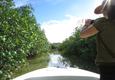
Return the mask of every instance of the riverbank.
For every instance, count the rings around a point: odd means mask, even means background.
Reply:
[[[46,54],[48,55],[37,56],[34,58],[29,60],[28,64],[20,69],[21,70],[16,71],[14,75],[13,76],[14,79],[16,77],[24,74],[38,69],[49,67],[65,68],[70,67],[70,66],[67,62],[63,62],[63,58],[64,59],[59,53],[60,52],[55,52],[53,53],[48,54],[50,55]]]
[[[31,71],[38,70],[36,69],[44,68],[48,66],[49,58],[49,56],[45,54],[45,55],[40,56],[36,56],[36,57],[30,60],[29,60],[28,64],[20,69],[21,70],[16,71],[14,75],[13,76],[14,79],[16,77],[22,75]]]

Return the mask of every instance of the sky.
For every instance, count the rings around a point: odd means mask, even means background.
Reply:
[[[34,10],[33,12],[37,21],[41,26],[40,26],[45,32],[47,38],[49,42],[53,43],[62,42],[67,38],[72,35],[75,30],[76,27],[82,24],[83,24],[83,20],[88,19],[95,19],[103,15],[98,15],[94,14],[94,10],[97,6],[101,4],[102,0],[14,0],[15,2],[16,7],[18,7],[22,6],[26,4],[31,4]]]

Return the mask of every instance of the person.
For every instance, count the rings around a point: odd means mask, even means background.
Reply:
[[[99,69],[100,75],[100,80],[115,80],[115,0],[104,0],[101,5],[98,6],[94,11],[95,14],[103,14],[103,17],[98,18],[94,20],[89,19],[88,18],[85,22],[84,28],[81,30],[80,35],[81,38],[86,38],[96,35],[96,39],[97,51],[97,55],[95,60],[96,64]]]

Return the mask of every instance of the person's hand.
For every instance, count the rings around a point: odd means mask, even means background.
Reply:
[[[86,19],[85,22],[85,26],[87,26],[91,25],[92,21],[92,19]]]
[[[82,29],[81,32],[85,30],[86,28],[87,30],[87,27],[91,25],[94,20],[90,19],[86,19],[85,22],[85,24]]]

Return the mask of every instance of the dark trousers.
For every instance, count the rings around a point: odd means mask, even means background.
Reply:
[[[99,68],[100,76],[100,80],[115,80],[115,66],[110,66],[100,65]]]

